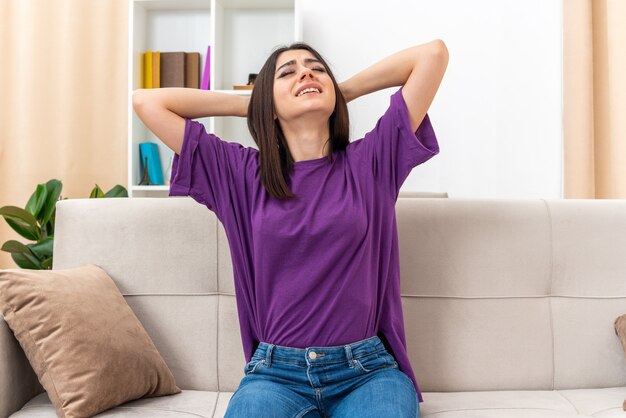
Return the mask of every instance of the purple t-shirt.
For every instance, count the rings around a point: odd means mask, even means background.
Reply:
[[[439,152],[438,142],[427,114],[414,134],[411,128],[407,107],[400,88],[391,96],[389,107],[373,129],[362,138],[351,142],[345,150],[335,151],[330,164],[327,157],[296,162],[287,183],[296,198],[282,201],[271,197],[260,182],[258,149],[227,141],[207,132],[201,123],[187,119],[181,153],[174,156],[169,196],[189,196],[213,211],[224,226],[231,252],[237,306],[244,353],[248,363],[260,341],[291,347],[334,346],[351,343],[378,335],[397,361],[400,369],[414,381],[419,400],[423,401],[407,352],[400,292],[400,274],[395,205],[401,185],[414,167],[428,160]]]

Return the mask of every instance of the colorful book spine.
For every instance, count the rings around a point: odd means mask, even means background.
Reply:
[[[152,74],[152,87],[155,88],[159,88],[160,86],[160,51],[155,51],[153,52],[152,63],[152,69],[153,67]]]
[[[144,88],[153,88],[153,65],[152,60],[153,62],[153,56],[152,51],[146,51],[144,54],[144,77],[143,84]]]
[[[185,52],[163,52],[161,55],[161,87],[185,87]]]
[[[200,86],[200,54],[197,52],[191,52],[189,53],[185,53],[185,87],[198,89]]]
[[[202,89],[209,90],[210,88],[210,44],[207,48],[207,50],[205,64],[202,81],[201,88]]]
[[[140,158],[140,172],[142,172],[147,165],[148,174],[151,185],[163,185],[164,183],[160,157],[157,144],[152,142],[144,142],[139,144]]]
[[[208,57],[204,71],[204,80],[200,79],[201,71],[201,57],[199,52],[174,52],[146,51],[143,55],[143,78],[142,82],[143,88],[177,87],[196,88],[200,88],[201,83],[207,91],[210,87],[210,45],[207,51]]]

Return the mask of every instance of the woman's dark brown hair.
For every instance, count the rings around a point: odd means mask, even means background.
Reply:
[[[349,118],[347,105],[334,76],[326,62],[316,50],[306,43],[298,42],[287,46],[279,46],[271,54],[261,69],[255,80],[247,114],[247,122],[249,130],[259,149],[260,171],[261,182],[272,197],[279,199],[285,199],[297,197],[289,189],[286,180],[287,174],[292,172],[294,162],[278,120],[274,120],[275,108],[273,94],[275,68],[278,56],[284,51],[293,50],[308,50],[323,64],[334,85],[336,98],[335,107],[329,119],[329,152],[328,161],[332,161],[334,150],[345,150],[349,143]]]

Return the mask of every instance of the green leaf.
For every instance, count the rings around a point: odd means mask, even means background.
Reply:
[[[6,252],[15,253],[24,253],[24,252],[28,253],[29,251],[28,247],[22,243],[18,241],[14,240],[9,240],[4,243],[0,249],[1,250]]]
[[[105,197],[105,195],[101,188],[96,184],[96,185],[92,191],[91,192],[89,198],[101,198]]]
[[[33,256],[29,254],[19,253],[12,253],[11,256],[15,263],[21,268],[26,269],[41,270],[41,266],[38,260],[36,260]]]
[[[62,188],[62,184],[59,180],[53,179],[46,183],[47,194],[45,204],[44,212],[44,216],[41,222],[42,228],[44,227],[51,217],[56,208],[56,202],[58,201]]]
[[[122,186],[118,184],[111,189],[106,193],[104,197],[112,198],[121,197],[128,197],[128,193],[126,189]]]
[[[40,213],[45,204],[46,192],[46,184],[39,184],[36,189],[36,190],[31,196],[29,200],[26,205],[25,210],[32,214],[35,218],[40,219],[41,215]]]
[[[7,223],[20,235],[25,238],[36,241],[41,240],[41,231],[34,216],[29,212],[21,208],[14,206],[5,206],[0,209],[0,215],[3,216]]]
[[[46,236],[53,236],[54,234],[54,230],[56,214],[56,211],[54,211],[52,216],[47,225],[46,226]]]
[[[45,259],[41,262],[41,265],[42,269],[48,269],[48,270],[52,269],[52,265],[53,259],[54,258],[50,257]]]
[[[26,247],[28,247],[37,258],[41,260],[46,258],[52,256],[53,251],[54,237],[49,236],[37,243],[33,244],[27,244]]]

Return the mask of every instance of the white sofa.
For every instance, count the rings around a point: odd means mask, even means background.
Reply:
[[[450,418],[513,418],[626,417],[621,405],[626,397],[626,357],[612,324],[626,310],[626,200],[574,200],[425,198],[419,194],[401,194],[396,206],[401,256],[402,298],[410,357],[426,401],[420,404],[423,417]],[[183,416],[222,417],[231,396],[243,375],[244,358],[237,319],[229,246],[222,226],[213,213],[186,196],[181,198],[77,199],[58,202],[54,254],[55,270],[94,262],[107,270],[154,341],[184,392],[176,395],[132,401],[98,416],[131,416],[168,417]],[[9,327],[0,319],[0,417],[55,417],[55,413]]]

